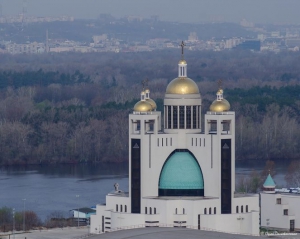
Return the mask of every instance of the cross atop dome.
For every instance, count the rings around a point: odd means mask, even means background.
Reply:
[[[180,56],[182,56],[182,60],[184,60],[184,47],[186,46],[183,40],[180,45],[182,49],[182,53],[181,51],[182,55]]]

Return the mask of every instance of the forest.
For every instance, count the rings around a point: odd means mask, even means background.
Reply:
[[[139,100],[142,87],[141,81],[148,77],[151,97],[158,104],[158,110],[162,110],[164,94],[167,84],[177,76],[177,64],[180,57],[179,49],[159,51],[135,53],[92,53],[84,54],[76,53],[29,55],[0,55],[0,165],[94,162],[122,162],[128,160],[128,115],[132,110],[135,103]],[[271,160],[284,162],[300,158],[300,70],[299,66],[300,53],[294,52],[271,53],[238,51],[211,52],[207,51],[199,52],[187,51],[185,55],[188,65],[188,76],[198,84],[203,101],[202,115],[208,110],[218,88],[217,81],[222,78],[225,98],[231,103],[231,110],[236,111],[236,160],[255,162],[263,162]]]

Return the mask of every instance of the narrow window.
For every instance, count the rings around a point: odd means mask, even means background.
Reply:
[[[176,129],[178,128],[178,113],[177,106],[173,106],[173,128]]]
[[[156,214],[156,208],[154,208],[154,214]]]
[[[205,137],[204,139],[204,148],[205,146]]]
[[[200,230],[200,214],[198,214],[198,230]]]
[[[191,120],[191,106],[186,106],[186,127],[187,129],[191,129],[192,125]]]
[[[162,139],[162,147],[163,145],[163,137]]]
[[[192,115],[193,113],[192,119],[193,117],[193,129],[196,129],[197,127],[197,121],[196,114],[197,114],[196,110],[196,106],[193,106],[193,111]]]
[[[193,145],[193,137],[192,139],[192,147]]]
[[[248,205],[246,205],[246,212],[248,212]]]
[[[288,209],[284,209],[283,213],[284,215],[288,215]]]
[[[236,213],[239,213],[239,206],[236,206]]]
[[[170,146],[172,146],[172,138],[170,138]]]
[[[209,214],[211,214],[211,208],[209,208]]]
[[[166,146],[168,146],[168,138],[166,138]]]
[[[124,211],[123,210],[123,206],[121,204],[120,206],[120,212]]]
[[[214,207],[214,214],[216,214],[216,207]]]
[[[152,214],[152,209],[151,206],[149,212],[150,210],[150,214]]]
[[[199,145],[201,148],[201,137],[199,140]]]
[[[118,205],[116,205],[116,210],[118,213]]]
[[[171,118],[172,120],[171,113],[171,106],[167,106],[167,116],[168,120],[167,118],[168,123],[167,128],[170,128],[168,129],[172,128],[171,123]]]
[[[147,214],[147,207],[145,207],[145,214]]]
[[[185,209],[183,207],[183,214],[185,214]]]
[[[127,212],[127,205],[125,205],[125,210],[123,211]]]
[[[197,138],[195,138],[195,142],[196,140],[195,145],[196,147],[197,145]]]
[[[159,137],[157,140],[157,145],[159,148]]]
[[[277,204],[281,204],[281,198],[277,198],[276,201]]]
[[[243,206],[241,206],[241,213],[243,213]]]
[[[184,129],[185,127],[185,110],[184,108],[186,107],[182,106],[179,106],[179,125],[180,129]]]
[[[204,212],[204,214],[207,214],[207,209],[205,207]]]
[[[177,208],[176,207],[175,214],[177,214],[178,210],[177,212]]]

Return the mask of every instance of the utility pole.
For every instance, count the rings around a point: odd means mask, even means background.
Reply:
[[[13,208],[13,230],[12,228],[13,235],[13,239],[15,239],[15,208]]]
[[[78,205],[78,209],[77,220],[77,226],[79,229],[79,196],[81,195],[76,195],[76,198],[78,198],[78,203],[77,201]]]
[[[26,229],[25,224],[25,217],[26,215],[25,210],[25,206],[26,198],[22,199],[23,201],[23,231],[25,232]]]

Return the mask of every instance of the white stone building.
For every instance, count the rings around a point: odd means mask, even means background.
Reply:
[[[260,194],[261,198],[261,226],[267,228],[277,229],[287,231],[295,231],[295,229],[300,229],[300,196],[299,192],[295,193],[289,192],[283,193],[275,191],[275,184],[270,174],[268,176],[263,186],[263,190]]]
[[[255,235],[259,235],[259,199],[258,195],[235,194],[235,112],[229,110],[231,105],[223,97],[223,91],[220,87],[217,93],[217,98],[210,107],[210,111],[204,115],[204,129],[201,128],[201,112],[202,100],[198,86],[193,80],[187,77],[187,63],[182,57],[178,65],[178,77],[171,81],[167,87],[164,100],[164,129],[161,125],[161,112],[157,111],[155,102],[150,99],[150,90],[141,92],[141,100],[134,106],[134,110],[129,116],[129,193],[119,190],[117,184],[115,191],[106,196],[106,204],[96,206],[97,214],[91,216],[91,233],[103,233],[113,230],[131,228],[137,226],[168,226],[220,231]]]

